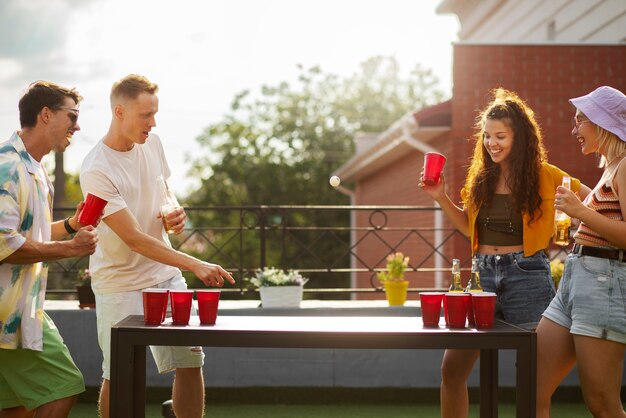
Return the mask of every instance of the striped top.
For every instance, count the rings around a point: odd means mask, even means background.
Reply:
[[[623,218],[618,196],[614,191],[611,185],[611,178],[600,187],[593,190],[587,197],[583,203],[588,207],[597,212],[610,219],[623,221]],[[617,245],[605,239],[587,226],[581,221],[578,229],[573,237],[575,240],[579,238],[596,244],[600,247],[614,248],[619,249]]]

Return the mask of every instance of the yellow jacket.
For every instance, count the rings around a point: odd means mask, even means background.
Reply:
[[[548,247],[550,239],[553,234],[554,228],[554,203],[556,188],[562,184],[562,177],[570,175],[557,167],[547,163],[542,163],[539,181],[539,191],[542,201],[540,206],[541,212],[541,216],[537,218],[529,225],[530,217],[528,213],[523,212],[523,244],[524,256],[530,256]],[[472,245],[472,254],[474,255],[478,248],[478,235],[475,225],[480,207],[476,207],[469,205],[466,209],[469,222],[469,235]],[[571,188],[574,192],[578,192],[580,188],[580,180],[572,177]],[[460,193],[464,201],[469,191],[464,188]]]

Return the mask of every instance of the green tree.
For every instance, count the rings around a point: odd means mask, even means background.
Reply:
[[[320,205],[349,204],[349,198],[328,185],[328,180],[332,171],[347,161],[354,152],[353,138],[357,132],[381,132],[407,113],[441,101],[444,95],[438,87],[438,79],[430,71],[418,65],[404,77],[395,58],[377,56],[362,63],[359,71],[348,77],[325,73],[318,67],[306,68],[299,66],[299,77],[294,87],[285,81],[275,86],[263,86],[258,96],[244,90],[234,98],[230,111],[220,122],[211,125],[196,139],[206,153],[194,157],[190,174],[201,179],[201,186],[185,200],[188,205]],[[278,221],[292,225],[349,225],[346,214],[312,212],[287,220],[280,214],[273,215]],[[199,225],[238,225],[240,214],[190,213],[191,221]],[[267,264],[283,267],[306,268],[306,260],[295,266],[289,262],[300,249],[296,247],[290,252],[269,250]],[[310,232],[301,232],[296,238],[302,242],[310,242]],[[328,239],[328,248],[319,249],[331,255],[336,242]],[[235,251],[234,242],[223,249]],[[254,254],[248,254],[243,258],[255,258]],[[314,287],[321,284],[311,278]],[[341,239],[349,240],[347,235]]]

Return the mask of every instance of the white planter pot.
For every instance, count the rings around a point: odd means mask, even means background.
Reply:
[[[262,305],[262,307],[272,308],[275,307],[300,307],[300,303],[302,299],[303,290],[302,286],[271,286],[267,287],[261,287],[259,288]]]

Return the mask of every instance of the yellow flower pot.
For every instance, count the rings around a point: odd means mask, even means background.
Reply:
[[[409,281],[385,281],[384,285],[386,296],[389,306],[403,306],[406,300]]]

